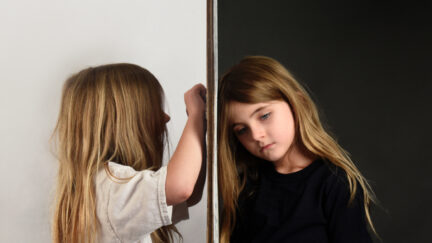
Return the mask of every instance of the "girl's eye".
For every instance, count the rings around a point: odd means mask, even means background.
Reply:
[[[267,113],[261,116],[260,118],[261,120],[265,120],[269,118],[271,113],[269,113],[271,112]]]
[[[234,132],[238,135],[241,135],[245,133],[246,132],[246,128],[244,127],[242,128],[237,130]]]

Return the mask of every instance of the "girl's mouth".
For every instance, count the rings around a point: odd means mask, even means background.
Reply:
[[[274,143],[269,143],[271,144],[268,144],[262,147],[261,148],[260,150],[261,152],[268,149],[274,145]]]

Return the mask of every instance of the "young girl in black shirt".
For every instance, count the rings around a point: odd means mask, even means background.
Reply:
[[[221,79],[219,94],[219,128],[218,132],[219,178],[219,188],[223,206],[221,218],[221,242],[331,242],[372,242],[367,227],[375,232],[368,207],[374,200],[373,192],[365,179],[351,160],[347,153],[322,127],[316,107],[305,90],[281,64],[271,58],[255,56],[246,58],[229,70]]]

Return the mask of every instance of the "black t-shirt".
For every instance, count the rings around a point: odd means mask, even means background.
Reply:
[[[231,242],[261,242],[324,243],[368,243],[373,242],[368,232],[363,203],[363,192],[358,184],[355,201],[348,206],[350,193],[345,172],[332,164],[319,159],[300,171],[289,174],[281,174],[276,171],[272,163],[268,162],[260,164],[259,171],[259,178],[255,180],[247,180],[246,186],[239,198],[239,206],[235,228],[231,237]]]

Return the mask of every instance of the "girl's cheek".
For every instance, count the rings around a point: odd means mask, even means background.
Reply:
[[[248,147],[249,149],[248,143],[242,139],[241,141],[240,139],[240,142],[245,149],[248,150],[249,150]]]
[[[241,140],[240,141],[240,142],[245,149],[249,152],[251,152],[250,149],[250,145],[247,141]]]

